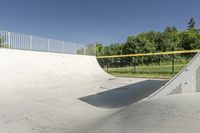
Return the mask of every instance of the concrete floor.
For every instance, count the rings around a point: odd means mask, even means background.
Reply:
[[[199,133],[200,129],[199,124],[200,126],[200,103],[199,105],[200,97],[200,93],[188,93],[186,94],[182,94],[174,95],[163,97],[156,98],[148,100],[143,100],[124,108],[117,112],[108,116],[104,119],[99,122],[95,123],[93,127],[86,132],[89,133]]]

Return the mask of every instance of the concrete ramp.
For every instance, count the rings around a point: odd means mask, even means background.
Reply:
[[[41,52],[37,52],[21,50],[7,49],[1,49],[0,50],[0,100],[0,132],[3,133],[78,133],[84,133],[97,130],[93,128],[100,126],[101,121],[108,118],[122,109],[146,97],[158,89],[167,82],[163,80],[144,79],[118,78],[109,75],[102,70],[97,62],[96,58],[93,56],[75,55]]]
[[[165,85],[160,89],[149,97],[150,98],[164,96],[171,95],[175,94],[188,93],[200,92],[200,53],[197,53],[196,55],[183,69],[173,78]]]
[[[0,49],[0,56],[1,64],[0,68],[1,72],[0,80],[6,82],[2,87],[8,85],[15,85],[12,87],[34,87],[32,86],[39,87],[45,87],[50,86],[55,84],[59,84],[61,85],[69,83],[73,83],[98,80],[99,79],[112,79],[113,77],[104,72],[100,67],[97,62],[95,56],[73,55],[61,54],[42,52],[36,52],[21,50],[4,49]]]

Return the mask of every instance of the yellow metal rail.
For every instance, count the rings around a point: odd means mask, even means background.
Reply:
[[[103,56],[99,56],[96,58],[116,58],[127,57],[131,57],[144,56],[148,56],[159,55],[163,55],[178,54],[191,53],[195,53],[200,52],[200,50],[185,50],[183,51],[177,51],[163,52],[152,53],[148,53],[134,54],[121,55],[117,55]]]

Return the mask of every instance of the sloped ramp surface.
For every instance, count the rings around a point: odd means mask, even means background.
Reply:
[[[0,109],[0,132],[3,133],[87,133],[87,131],[95,127],[101,127],[98,123],[116,113],[123,108],[125,108],[129,105],[147,96],[143,89],[141,83],[146,82],[148,86],[155,85],[156,81],[158,86],[145,88],[148,92],[152,92],[159,88],[164,84],[164,81],[156,80],[142,79],[118,78],[110,76],[101,69],[95,57],[91,56],[75,55],[70,55],[54,53],[37,52],[11,49],[0,49]],[[100,101],[105,105],[113,105],[112,108],[105,108],[105,106],[96,106],[89,103],[94,100]],[[118,105],[111,99],[120,98],[121,95],[125,98]],[[89,96],[94,96],[102,93],[104,97],[92,98]],[[79,100],[85,97],[88,101]],[[131,95],[128,93],[136,93],[139,95]],[[102,98],[108,98],[104,101],[102,102]],[[125,86],[129,86],[127,91]]]
[[[176,94],[187,93],[200,92],[200,53],[197,53],[195,56],[182,70],[173,78],[164,86],[156,92],[150,97],[152,97],[157,96],[155,97],[170,95]]]

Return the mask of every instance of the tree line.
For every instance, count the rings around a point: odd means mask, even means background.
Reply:
[[[96,43],[96,55],[99,56],[110,55],[135,54],[139,53],[160,52],[172,51],[181,50],[186,50],[199,49],[200,47],[200,30],[196,27],[196,23],[194,18],[191,18],[188,23],[188,25],[185,30],[181,31],[180,31],[174,26],[167,26],[163,32],[158,32],[154,31],[144,32],[134,36],[128,36],[126,42],[124,43],[115,43],[108,46],[106,46],[100,43]],[[141,64],[148,64],[152,62],[161,62],[162,60],[169,59],[172,57],[170,56],[165,55],[165,56],[144,57],[132,58],[125,58],[127,59],[117,58],[109,59],[109,62],[114,64],[115,63],[123,65],[131,65],[132,63]],[[99,59],[99,61],[101,65],[105,65],[108,61],[108,59]]]

